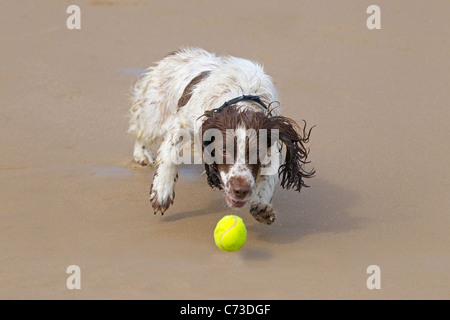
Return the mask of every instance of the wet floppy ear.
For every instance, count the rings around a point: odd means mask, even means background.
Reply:
[[[304,182],[304,178],[311,178],[315,173],[314,168],[310,171],[305,170],[304,166],[310,162],[307,160],[309,149],[304,146],[308,143],[311,131],[313,127],[308,130],[306,128],[306,122],[303,120],[303,129],[293,120],[289,118],[281,116],[276,116],[269,119],[271,129],[278,129],[279,139],[281,145],[285,147],[286,151],[285,161],[279,168],[278,173],[281,180],[281,186],[286,189],[292,188],[297,191],[300,191],[302,187],[308,187]]]
[[[219,173],[218,168],[216,164],[205,164],[205,170],[207,177],[207,181],[210,187],[214,189],[215,188],[222,190],[222,184]]]
[[[212,146],[215,139],[214,135],[208,139],[203,140],[202,145],[203,160],[205,165],[205,172],[207,176],[207,181],[211,188],[215,188],[222,189],[222,184],[221,182],[217,164],[215,161],[215,148],[211,149]],[[205,137],[204,133],[202,137]]]
[[[222,185],[218,169],[217,164],[212,161],[215,155],[211,153],[211,158],[203,159],[205,167],[205,172],[207,176],[207,181],[211,188],[217,188],[220,190],[222,189]],[[204,153],[205,149],[212,144],[214,140],[214,136],[210,137],[211,139],[204,139],[206,131],[215,127],[214,118],[214,114],[211,112],[206,112],[202,117],[204,118],[204,122],[202,123],[201,134],[200,138],[202,142],[202,153]]]

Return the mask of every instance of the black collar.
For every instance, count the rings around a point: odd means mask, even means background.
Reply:
[[[224,109],[241,101],[253,101],[257,103],[266,110],[268,110],[268,106],[263,102],[259,96],[247,95],[242,95],[242,96],[232,99],[226,102],[220,107],[213,110],[215,113],[219,113]],[[271,112],[269,112],[269,115],[271,115]]]

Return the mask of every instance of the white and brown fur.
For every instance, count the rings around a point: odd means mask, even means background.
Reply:
[[[136,139],[134,151],[134,161],[142,165],[155,164],[155,171],[150,192],[150,200],[154,211],[164,213],[173,202],[175,185],[178,175],[178,166],[174,160],[181,147],[177,142],[183,130],[189,130],[192,137],[203,134],[207,129],[218,129],[225,134],[226,129],[234,129],[235,151],[223,149],[224,160],[232,155],[234,164],[205,164],[207,179],[210,186],[224,191],[227,204],[232,207],[241,207],[249,202],[251,215],[260,222],[270,224],[276,219],[272,203],[275,186],[280,177],[282,188],[293,188],[298,191],[305,185],[303,178],[312,176],[314,172],[304,170],[308,151],[304,145],[308,141],[310,132],[302,129],[291,119],[281,116],[279,107],[272,109],[270,114],[254,101],[241,101],[219,112],[212,112],[225,102],[243,95],[257,95],[267,106],[280,99],[270,76],[266,74],[260,64],[244,59],[230,56],[220,57],[199,48],[186,48],[171,53],[152,67],[139,79],[134,88],[129,131]],[[285,146],[285,160],[279,165],[278,174],[260,175],[261,164],[259,158],[257,164],[250,164],[245,152],[249,147],[246,133],[248,129],[279,129],[278,146]],[[269,145],[273,145],[275,141],[268,141]]]

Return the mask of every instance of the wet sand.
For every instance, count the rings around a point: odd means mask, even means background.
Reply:
[[[436,299],[450,299],[449,162],[450,4],[445,1],[376,1],[381,8],[381,30],[366,29],[368,1],[283,1],[279,2],[159,1],[81,1],[81,30],[68,31],[66,9],[73,1],[26,1],[1,1],[0,8],[0,299]],[[272,226],[261,225],[244,209],[234,212],[242,217],[248,228],[247,244],[238,252],[228,254],[217,249],[211,236],[218,219],[232,211],[226,207],[221,192],[208,188],[201,166],[181,166],[175,203],[164,216],[154,215],[147,198],[153,169],[131,165],[133,138],[127,134],[129,90],[138,73],[172,50],[185,45],[199,46],[219,54],[229,54],[263,61],[267,72],[274,77],[280,94],[284,115],[316,125],[311,136],[310,159],[318,174],[300,194],[278,188],[273,201],[279,215]],[[68,290],[66,269],[70,264],[81,267],[81,290]],[[368,290],[366,267],[377,264],[381,270],[381,290]]]

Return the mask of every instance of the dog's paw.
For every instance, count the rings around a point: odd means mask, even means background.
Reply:
[[[150,202],[154,210],[154,214],[155,214],[160,211],[163,216],[164,212],[172,205],[174,200],[175,195],[174,191],[172,194],[166,193],[162,194],[157,192],[153,187],[153,184],[150,190]]]
[[[276,217],[275,212],[272,205],[268,204],[255,203],[250,205],[250,212],[253,217],[259,222],[269,225],[273,223],[274,222]]]
[[[139,157],[135,156],[132,161],[136,164],[141,166],[145,166],[149,165],[149,162],[147,158],[145,157]]]
[[[172,178],[166,179],[168,178],[163,179],[157,174],[158,170],[156,170],[153,177],[153,181],[152,185],[150,189],[150,201],[154,210],[154,213],[161,212],[162,215],[173,203],[175,197],[174,186],[179,174],[177,174]]]
[[[133,162],[137,164],[142,166],[153,165],[154,163],[154,157],[150,147],[145,145],[144,142],[137,140],[135,144],[133,155]]]
[[[173,194],[172,198],[161,199],[159,198],[157,192],[156,192],[152,190],[150,194],[150,201],[154,210],[154,214],[158,213],[156,212],[161,212],[162,215],[164,215],[164,212],[169,208],[171,204],[173,204],[174,195]]]

